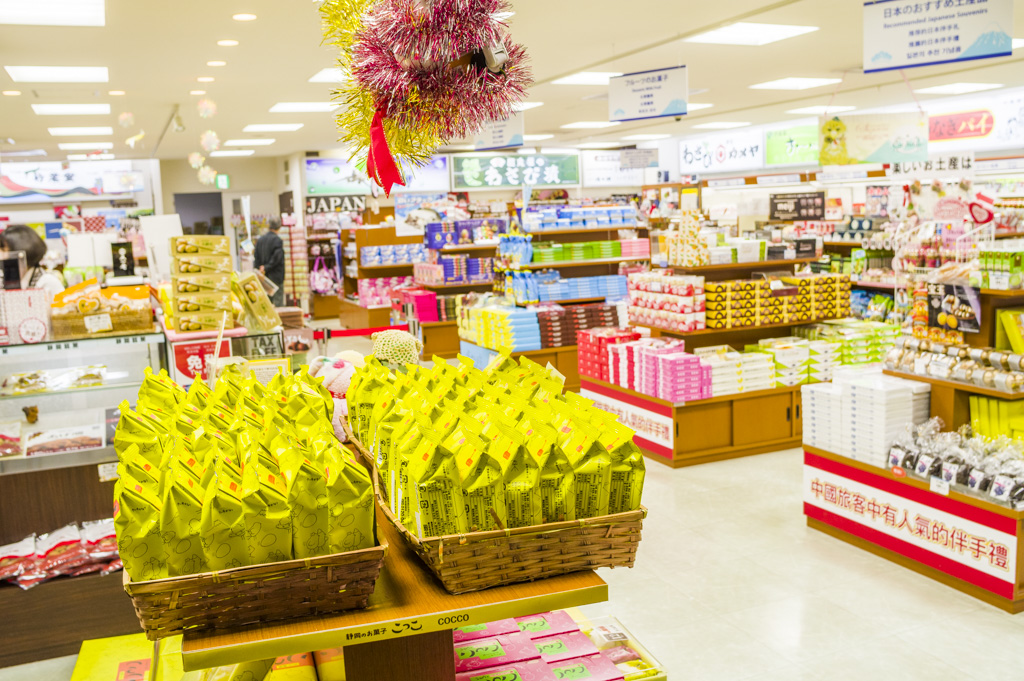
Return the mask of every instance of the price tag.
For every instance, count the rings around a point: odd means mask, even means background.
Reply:
[[[98,470],[99,480],[101,482],[110,482],[118,479],[117,468],[118,463],[106,463],[97,465]]]
[[[89,333],[100,333],[112,331],[113,329],[111,318],[107,312],[102,314],[92,315],[84,317],[84,321],[86,328]]]
[[[950,489],[950,483],[939,477],[934,476],[930,478],[930,490],[941,495],[948,496]]]

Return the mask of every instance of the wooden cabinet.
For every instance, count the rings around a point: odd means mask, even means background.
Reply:
[[[675,419],[675,450],[678,455],[691,455],[709,450],[731,447],[734,424],[732,404],[727,402],[710,404],[693,404],[679,410]]]
[[[771,395],[748,399],[737,399],[732,403],[733,413],[733,445],[738,447],[755,445],[760,442],[783,440],[793,437],[793,426],[794,404],[792,391],[783,394]]]

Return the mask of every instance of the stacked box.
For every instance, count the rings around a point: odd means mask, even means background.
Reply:
[[[639,333],[628,329],[610,328],[593,328],[580,331],[577,335],[578,341],[578,368],[581,375],[608,381],[610,376],[608,347],[613,344],[629,342],[639,339]]]
[[[810,383],[810,349],[806,340],[796,338],[794,339],[770,339],[759,344],[759,350],[772,356],[775,368],[776,387],[790,387]]]
[[[841,344],[827,341],[812,341],[808,343],[809,353],[809,381],[812,383],[827,382],[832,380],[836,368],[841,365]]]
[[[233,307],[231,295],[231,275],[234,270],[227,236],[188,235],[171,238],[173,327],[180,332],[218,330],[226,311],[229,315],[227,327],[233,328]]]
[[[571,324],[564,309],[554,309],[550,310],[538,310],[537,315],[540,332],[542,348],[553,348],[571,346],[577,344],[577,328]]]
[[[819,383],[801,387],[803,416],[803,444],[837,453],[843,448],[841,424],[843,420],[842,399],[842,388],[841,384]]]
[[[839,453],[853,459],[881,467],[887,467],[889,447],[921,413],[920,405],[930,394],[930,384],[886,376],[879,373],[851,377],[839,384],[842,392]]]
[[[775,369],[771,356],[761,353],[740,353],[730,348],[711,347],[698,350],[696,354],[710,367],[711,398],[724,395],[775,388]]]
[[[483,347],[495,350],[509,349],[514,352],[538,350],[542,348],[538,318],[535,311],[516,308],[498,307],[484,307],[482,308],[471,308],[471,315],[476,316],[476,343]]]
[[[641,346],[636,350],[635,381],[637,391],[649,395],[657,396],[659,379],[660,377],[657,360],[658,355],[675,354],[683,351],[685,347],[683,340],[667,340],[659,343],[649,343]]]
[[[663,354],[656,357],[658,375],[655,396],[661,399],[675,403],[699,400],[710,396],[710,387],[703,384],[704,372],[700,359],[695,355],[680,352],[672,354]]]

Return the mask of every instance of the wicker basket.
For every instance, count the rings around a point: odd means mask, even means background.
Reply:
[[[224,571],[168,578],[143,582],[130,582],[126,571],[123,578],[125,590],[131,598],[141,625],[150,641],[188,631],[233,628],[264,622],[321,615],[367,607],[369,597],[373,592],[389,545],[381,538],[381,545],[366,549],[311,558],[236,568]]]
[[[382,497],[378,476],[374,468],[373,480],[379,505],[385,515],[451,594],[460,594],[497,586],[535,580],[573,572],[606,567],[632,567],[641,537],[642,522],[648,512],[643,506],[634,511],[586,519],[517,528],[420,539],[405,528]],[[349,431],[349,439],[367,462],[373,462],[373,457]]]
[[[86,317],[95,315],[86,315],[80,313],[53,315],[51,321],[52,335],[55,340],[95,337],[101,337],[107,335],[135,332],[148,332],[153,330],[153,313],[151,308],[147,307],[145,309],[109,312],[112,327],[111,331],[103,333],[90,333],[85,322]]]

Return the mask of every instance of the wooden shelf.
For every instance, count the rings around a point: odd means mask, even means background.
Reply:
[[[581,381],[594,384],[618,391],[624,394],[650,401],[667,407],[680,408],[687,406],[713,404],[747,398],[751,399],[765,396],[785,394],[800,391],[802,386],[786,386],[757,391],[731,393],[700,400],[695,400],[682,403],[674,403],[597,379],[589,376],[581,375]]]
[[[886,290],[895,290],[897,286],[895,283],[879,282],[851,282],[852,287]]]
[[[481,251],[496,250],[499,244],[487,245],[468,244],[470,245],[465,245],[447,246],[441,249],[429,249],[432,250],[437,250],[442,253],[459,252]]]
[[[980,289],[979,293],[986,296],[1010,298],[1019,298],[1024,302],[1024,289],[1007,290],[991,289]]]
[[[378,265],[368,266],[359,265],[359,270],[379,270],[404,269],[412,268],[415,263],[399,263],[397,264]]]
[[[667,268],[679,273],[698,275],[707,272],[742,270],[752,270],[766,268],[790,267],[803,264],[818,262],[819,258],[804,258],[789,260],[770,260],[750,262],[738,262],[703,266],[690,268],[673,266]]]
[[[1010,401],[1024,400],[1024,392],[1018,393],[1009,393],[970,384],[914,374],[884,369],[883,373],[890,376],[916,381],[928,383],[932,385],[941,386],[968,393]]]
[[[532,305],[555,304],[565,305],[572,304],[578,304],[598,302],[602,302],[606,300],[606,296],[601,296],[599,297],[571,299],[556,300],[540,301],[537,303],[521,304],[517,303],[517,306],[522,307],[526,307]]]
[[[859,242],[841,241],[824,241],[823,244],[824,247],[844,247],[863,248],[863,244]]]
[[[495,281],[488,281],[486,282],[458,283],[448,284],[427,284],[415,282],[415,285],[431,290],[442,290],[464,288],[479,287],[483,286],[492,287]]]
[[[650,262],[649,256],[647,257],[621,257],[600,259],[596,259],[585,261],[555,261],[543,263],[531,263],[519,265],[519,268],[524,270],[555,269],[565,267],[577,267],[594,266],[623,263],[624,262]]]
[[[995,234],[994,238],[998,240],[1002,239],[1017,238],[1024,238],[1024,232],[1013,232],[1011,233],[999,233]]]
[[[548,235],[583,234],[596,233],[604,233],[621,230],[640,229],[646,230],[648,227],[641,225],[635,224],[633,225],[624,225],[595,228],[586,228],[548,229],[525,232],[523,233],[531,236]]]
[[[452,320],[448,321],[428,322],[418,322],[422,327],[427,328],[436,328],[453,326],[457,326],[459,322]]]
[[[297,654],[351,644],[355,635],[359,649],[384,644],[404,637],[411,648],[425,636],[463,626],[487,623],[495,620],[600,602],[608,599],[608,586],[594,571],[584,571],[528,582],[457,595],[449,594],[383,514],[377,510],[377,531],[389,544],[389,551],[367,609],[275,623],[251,625],[241,629],[218,632],[186,633],[182,645],[182,661],[187,671]],[[447,638],[449,656],[451,652],[450,632]],[[436,678],[430,674],[418,678]]]
[[[836,318],[822,318],[803,321],[787,322],[775,324],[741,327],[732,327],[721,329],[706,329],[689,332],[681,332],[673,330],[639,324],[632,324],[632,326],[638,326],[659,331],[661,334],[684,338],[716,334],[743,333],[765,329],[785,328],[789,327],[809,325],[821,322],[834,320]]]

